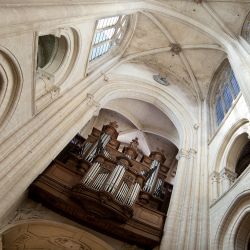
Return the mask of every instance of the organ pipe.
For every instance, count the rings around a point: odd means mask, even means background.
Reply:
[[[150,170],[151,169],[155,169],[148,180],[147,181],[143,189],[145,191],[150,193],[152,190],[156,179],[158,174],[160,163],[159,161],[155,160],[153,160],[151,164]]]
[[[99,162],[95,162],[91,167],[85,176],[82,181],[84,183],[82,184],[88,185],[94,178],[96,174],[100,169],[100,164]]]
[[[92,148],[85,158],[87,161],[92,162],[94,157],[96,154],[97,148],[99,143],[101,144],[102,148],[106,148],[105,147],[108,143],[111,137],[111,136],[105,133],[103,133],[100,138],[97,142],[95,142],[94,146]]]
[[[136,183],[131,186],[131,191],[126,202],[125,203],[126,205],[131,206],[132,206],[137,197],[137,194],[138,196],[140,190],[140,186],[139,183]]]
[[[119,184],[119,181],[120,183],[122,177],[125,172],[125,167],[121,165],[117,165],[113,172],[112,173],[106,184],[105,191],[113,193],[115,192],[115,190]]]

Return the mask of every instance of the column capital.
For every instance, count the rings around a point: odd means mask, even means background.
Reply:
[[[220,176],[219,172],[215,171],[213,171],[210,176],[211,180],[213,181],[217,181],[218,183]]]
[[[233,182],[236,178],[237,176],[238,175],[234,172],[226,168],[225,168],[221,170],[220,174],[220,178],[225,179],[227,179]]]
[[[194,155],[198,152],[194,149],[190,148],[191,149],[186,150],[188,149],[180,149],[176,157],[177,160],[180,160],[182,158],[190,159],[190,158],[194,157]]]

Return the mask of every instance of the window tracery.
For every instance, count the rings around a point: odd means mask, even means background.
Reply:
[[[92,45],[92,48],[90,57],[89,61],[93,61],[95,59],[100,57],[105,54],[109,51],[116,46],[118,46],[121,42],[127,30],[128,25],[129,21],[129,16],[125,15],[120,15],[122,16],[115,16],[101,19],[97,21],[96,29]]]
[[[216,125],[219,126],[232,106],[234,101],[238,95],[240,91],[240,89],[238,83],[230,66],[228,62],[226,66],[219,72],[217,80],[219,87],[215,96],[215,109]]]

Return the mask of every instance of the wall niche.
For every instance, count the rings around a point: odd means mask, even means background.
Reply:
[[[60,28],[52,31],[41,33],[43,32],[37,33],[36,39],[35,68],[35,92],[34,96],[35,102],[35,113],[39,112],[46,107],[52,102],[59,97],[65,88],[66,82],[72,70],[75,61],[78,54],[78,47],[79,49],[77,32],[73,29],[69,28]]]

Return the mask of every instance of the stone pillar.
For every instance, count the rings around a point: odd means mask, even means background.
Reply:
[[[175,178],[175,184],[170,202],[162,239],[160,249],[163,250],[173,250],[182,249],[180,245],[180,241],[183,237],[183,230],[185,231],[186,227],[187,213],[186,213],[189,209],[188,205],[186,202],[189,198],[190,192],[188,192],[189,188],[188,185],[190,177],[192,178],[189,173],[189,172],[192,167],[192,150],[181,149],[176,157],[178,161],[177,172]]]
[[[243,46],[238,40],[234,40],[229,42],[225,45],[229,61],[235,75],[240,87],[241,91],[242,94],[247,104],[249,109],[250,109],[250,83],[249,85],[250,79],[250,55],[247,51],[245,46]]]
[[[211,201],[213,202],[218,198],[219,194],[218,186],[219,184],[219,173],[215,171],[211,174],[210,178],[211,180]]]
[[[220,172],[220,180],[221,178],[220,185],[220,195],[224,194],[230,187],[233,183],[237,176],[237,174],[225,168]]]

